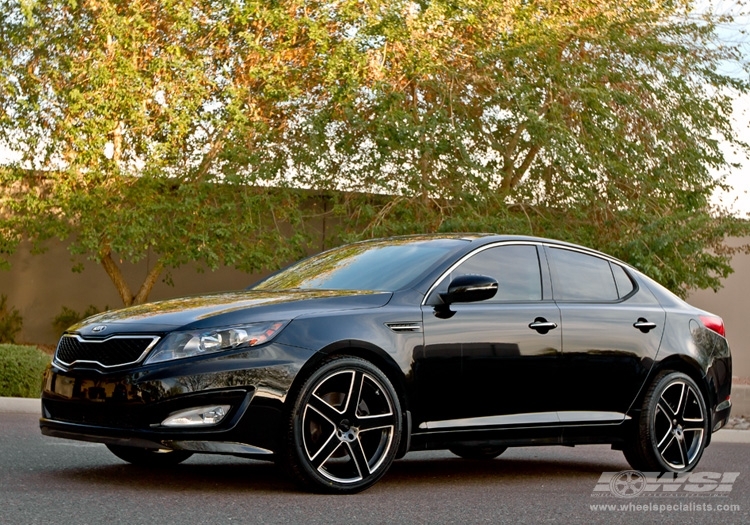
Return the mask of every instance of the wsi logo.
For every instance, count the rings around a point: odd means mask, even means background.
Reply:
[[[633,498],[640,496],[663,497],[684,497],[707,496],[713,497],[724,496],[732,490],[733,484],[740,474],[739,472],[698,472],[678,474],[674,473],[648,472],[642,472],[634,470],[627,470],[618,472],[603,472],[594,489],[591,497],[602,497]]]

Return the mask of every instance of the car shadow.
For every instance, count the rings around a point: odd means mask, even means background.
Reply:
[[[182,464],[166,468],[150,468],[124,464],[113,458],[113,464],[84,468],[58,469],[45,473],[57,482],[64,482],[107,490],[136,488],[172,492],[195,493],[299,493],[300,489],[290,482],[282,470],[269,462],[233,458],[205,456],[189,460]],[[501,483],[552,483],[583,479],[595,482],[604,471],[618,472],[629,468],[619,454],[604,458],[582,459],[548,451],[533,458],[529,453],[508,452],[504,456],[491,460],[466,460],[444,453],[415,453],[395,462],[386,475],[372,490],[387,490],[391,488],[407,486],[412,490],[420,487],[482,482]]]

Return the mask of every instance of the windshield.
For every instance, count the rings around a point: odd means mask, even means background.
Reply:
[[[367,242],[348,245],[316,255],[299,262],[252,287],[255,290],[274,290],[307,289],[389,291],[393,291],[403,288],[418,277],[447,254],[462,246],[467,241],[458,239],[440,239],[408,238]]]

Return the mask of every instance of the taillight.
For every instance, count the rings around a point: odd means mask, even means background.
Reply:
[[[700,315],[699,317],[705,327],[715,332],[725,338],[725,329],[723,319],[717,316],[709,315]]]

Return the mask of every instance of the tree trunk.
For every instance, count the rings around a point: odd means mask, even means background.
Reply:
[[[163,264],[160,260],[152,267],[135,296],[124,277],[120,268],[112,257],[110,246],[105,246],[100,253],[100,261],[104,269],[110,278],[122,300],[125,307],[142,304],[148,301],[148,297],[156,282],[164,268]]]

